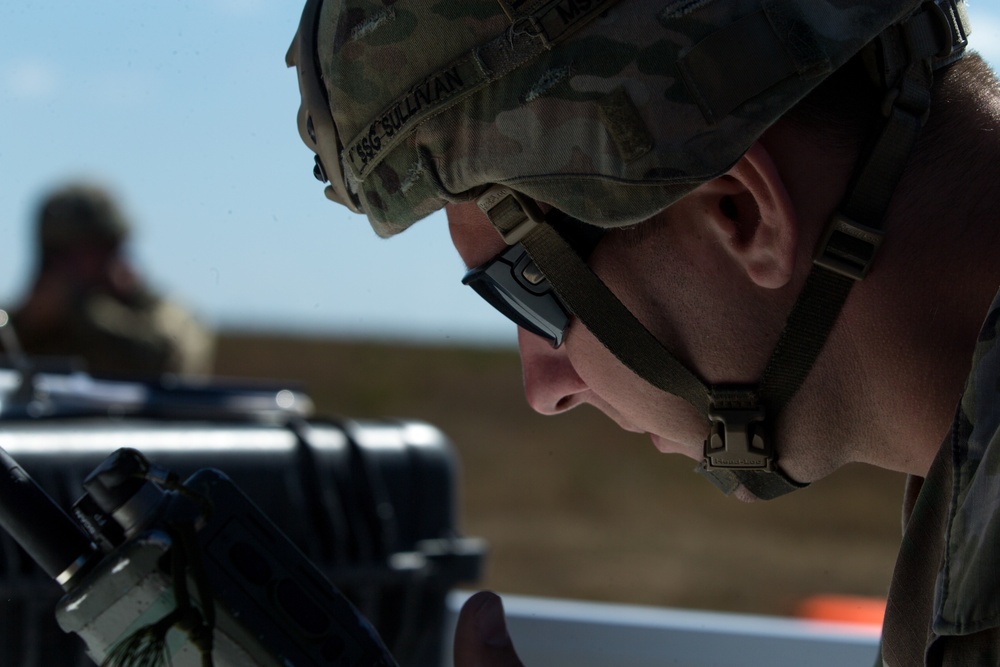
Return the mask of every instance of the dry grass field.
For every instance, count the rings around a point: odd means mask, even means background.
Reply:
[[[480,585],[508,593],[773,614],[791,614],[800,599],[822,593],[882,596],[886,590],[898,541],[903,476],[860,466],[847,469],[807,489],[775,501],[745,505],[725,497],[691,471],[693,462],[659,454],[646,438],[621,432],[595,410],[584,408],[556,417],[541,417],[530,410],[521,393],[519,364],[516,351],[457,347],[450,348],[231,333],[221,337],[217,373],[230,377],[275,378],[300,381],[316,402],[319,415],[358,418],[407,418],[428,421],[445,432],[458,450],[462,467],[462,533],[486,538],[490,544],[486,578]]]

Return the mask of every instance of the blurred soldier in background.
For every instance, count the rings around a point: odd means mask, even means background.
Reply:
[[[11,324],[25,353],[32,356],[82,357],[89,372],[99,375],[153,376],[168,373],[199,375],[211,373],[215,337],[182,307],[149,289],[122,252],[130,232],[130,224],[110,194],[101,187],[87,183],[71,183],[50,193],[41,202],[36,219],[37,273],[29,293],[10,314]]]

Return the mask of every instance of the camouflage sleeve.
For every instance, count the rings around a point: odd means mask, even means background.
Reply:
[[[1000,665],[1000,628],[996,627],[968,635],[957,637],[940,637],[931,647],[928,653],[926,662],[927,666],[942,667],[968,667],[973,665],[982,667]]]
[[[184,309],[175,303],[155,297],[142,308],[131,307],[107,296],[97,295],[86,300],[74,322],[77,337],[91,372],[136,375],[158,375],[163,373],[206,374],[211,371],[214,337]]]
[[[997,344],[1000,325],[1000,300],[994,302],[978,339],[968,383],[960,405],[952,440],[953,473],[952,492],[944,554],[935,592],[934,611],[931,627],[934,638],[927,652],[927,665],[1000,665],[1000,348]]]
[[[169,342],[170,352],[168,363],[170,371],[186,375],[209,375],[213,369],[215,342],[214,333],[204,326],[187,310],[175,302],[167,300],[161,300],[154,314],[154,325]]]
[[[928,667],[1000,666],[1000,471],[1000,337],[1000,295],[985,320],[970,365],[968,381],[951,430],[924,480],[915,480],[920,488],[908,516],[888,598],[880,651],[883,667],[901,667],[924,664]]]

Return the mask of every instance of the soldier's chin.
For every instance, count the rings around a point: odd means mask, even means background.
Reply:
[[[759,498],[749,491],[746,487],[741,484],[729,495],[734,498],[745,503],[751,503],[760,500]]]

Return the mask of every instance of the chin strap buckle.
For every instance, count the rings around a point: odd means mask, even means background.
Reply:
[[[881,230],[863,225],[838,212],[833,215],[818,248],[814,261],[815,264],[856,281],[863,279],[869,272],[882,241],[883,235]]]
[[[708,412],[711,430],[704,444],[704,467],[708,470],[756,470],[775,471],[775,459],[773,444],[766,431],[763,408],[757,402],[755,390],[738,389],[724,390],[713,389],[711,406]]]

